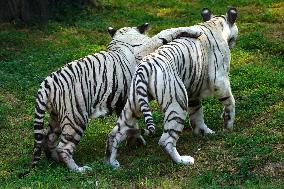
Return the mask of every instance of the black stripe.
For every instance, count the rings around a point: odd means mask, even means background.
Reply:
[[[228,97],[224,97],[219,99],[219,101],[222,101],[220,102],[225,101],[231,97],[229,95]]]
[[[201,102],[198,100],[191,100],[193,101],[188,101],[188,105],[189,107],[193,107],[201,105]]]
[[[169,42],[164,38],[160,38],[158,39],[162,40],[163,45],[167,44]]]

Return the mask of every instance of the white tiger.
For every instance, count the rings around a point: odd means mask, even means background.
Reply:
[[[116,31],[116,30],[110,27],[108,31],[113,38],[109,44],[106,51],[102,51],[95,54],[89,55],[81,59],[69,63],[47,77],[41,84],[36,97],[34,128],[34,135],[35,139],[34,144],[33,159],[30,166],[36,165],[40,159],[42,146],[44,146],[46,155],[57,161],[60,161],[67,165],[71,170],[78,172],[83,172],[91,168],[87,166],[78,166],[73,159],[73,154],[76,146],[79,142],[86,128],[87,123],[90,116],[95,118],[104,116],[111,113],[116,109],[119,114],[126,101],[129,88],[134,71],[140,59],[160,46],[166,41],[171,41],[180,35],[188,35],[198,37],[200,33],[187,28],[179,28],[162,31],[162,32],[151,38],[143,34],[150,24],[146,23],[138,27],[125,27]],[[50,114],[50,118],[47,130],[44,129],[44,115],[47,110]],[[59,143],[57,142],[60,135]]]
[[[194,133],[197,134],[201,131],[207,133],[214,133],[204,122],[201,100],[212,95],[216,96],[224,106],[224,123],[226,127],[232,129],[235,116],[235,101],[231,91],[229,76],[230,60],[230,49],[235,43],[237,37],[238,31],[235,21],[237,16],[237,11],[234,7],[228,10],[227,15],[217,16],[213,16],[209,9],[205,8],[201,12],[204,22],[189,28],[204,33],[198,38],[187,38],[177,39],[170,43],[159,48],[154,52],[143,58],[136,70],[131,84],[129,96],[125,106],[118,120],[116,125],[110,134],[107,143],[106,156],[107,162],[114,167],[118,167],[119,163],[116,158],[117,154],[118,144],[126,138],[140,133],[137,124],[137,118],[142,111],[147,126],[146,130],[141,130],[143,134],[149,134],[153,133],[155,128],[154,123],[149,105],[149,95],[155,99],[164,115],[164,131],[158,143],[174,162],[184,164],[194,164],[194,158],[190,156],[181,156],[176,149],[176,143],[183,128],[187,113],[189,114],[191,124],[194,129]]]

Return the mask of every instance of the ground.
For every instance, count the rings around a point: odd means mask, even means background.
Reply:
[[[284,188],[284,146],[283,142],[284,110],[284,23],[284,1],[269,0],[249,1],[242,0],[234,1],[173,1],[108,1],[100,0],[96,7],[90,7],[84,10],[67,8],[61,8],[47,26],[25,26],[17,22],[10,24],[0,24],[0,163],[0,188],[93,188],[97,186],[101,188],[259,188]],[[233,92],[236,99],[236,123],[233,131],[224,130],[221,117],[222,108],[218,101],[212,98],[204,101],[206,124],[217,133],[212,136],[193,136],[188,122],[178,142],[178,148],[181,154],[193,155],[196,162],[193,166],[183,166],[174,164],[163,152],[157,144],[162,131],[162,116],[155,103],[152,104],[157,130],[155,136],[146,138],[148,146],[128,147],[123,143],[119,151],[120,169],[115,170],[104,164],[105,139],[116,122],[116,115],[90,121],[88,128],[75,153],[75,159],[81,165],[90,165],[94,170],[87,174],[79,174],[71,172],[64,166],[48,160],[43,156],[39,166],[26,175],[21,176],[30,160],[33,144],[33,131],[34,97],[41,81],[50,73],[70,61],[104,49],[111,39],[105,30],[109,26],[119,28],[125,26],[136,26],[148,21],[152,25],[148,35],[152,35],[164,29],[181,26],[188,26],[201,22],[200,11],[203,7],[208,7],[216,14],[224,14],[230,5],[237,7],[239,13],[237,21],[239,36],[236,48],[232,50],[232,57],[230,77]],[[144,127],[142,119],[139,126]]]

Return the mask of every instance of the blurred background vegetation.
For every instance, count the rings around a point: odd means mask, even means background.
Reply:
[[[0,3],[0,21],[3,22],[20,21],[24,23],[43,23],[43,24],[47,23],[49,19],[53,17],[55,11],[63,7],[67,8],[83,8],[87,5],[91,5],[96,6],[97,4],[95,0],[2,0]]]
[[[0,5],[0,58],[0,188],[95,188],[163,188],[283,188],[284,163],[283,159],[284,93],[284,66],[283,61],[284,37],[284,2],[279,0],[231,0],[227,1],[217,0],[192,1],[178,0],[156,1],[128,0],[115,1],[111,0],[85,1],[57,0],[12,0],[8,1],[2,0]],[[162,131],[163,116],[154,102],[152,106],[158,130],[155,136],[147,138],[147,146],[127,148],[124,144],[119,151],[119,159],[122,165],[121,169],[113,170],[103,163],[106,137],[116,122],[116,115],[91,121],[87,130],[75,153],[75,158],[80,165],[89,164],[94,170],[84,175],[70,172],[66,167],[48,160],[43,156],[40,165],[23,178],[19,178],[19,173],[24,172],[31,158],[33,139],[34,96],[42,80],[53,71],[71,61],[104,49],[111,39],[105,30],[109,26],[117,28],[128,26],[135,26],[147,22],[152,24],[148,34],[153,35],[164,29],[182,26],[189,26],[201,22],[200,11],[203,7],[209,7],[215,15],[224,14],[229,6],[235,6],[239,13],[237,21],[239,36],[236,48],[232,50],[231,75],[231,84],[236,100],[237,117],[234,132],[223,130],[221,115],[222,107],[213,97],[204,102],[206,124],[217,132],[215,136],[192,136],[189,123],[187,123],[178,143],[178,148],[182,154],[192,155],[197,162],[192,166],[182,166],[172,163],[157,144]],[[142,119],[139,126],[145,126]]]

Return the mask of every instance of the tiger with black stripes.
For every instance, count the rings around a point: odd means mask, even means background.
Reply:
[[[158,143],[174,162],[184,164],[194,164],[194,158],[190,156],[181,156],[176,149],[176,144],[183,129],[187,114],[189,114],[190,122],[195,134],[202,132],[207,133],[215,133],[204,124],[203,110],[201,100],[209,96],[215,95],[224,106],[223,116],[224,124],[227,128],[232,129],[235,117],[235,101],[231,91],[229,76],[230,62],[230,50],[234,45],[237,39],[238,29],[235,23],[237,16],[237,10],[234,8],[230,8],[225,15],[217,16],[213,16],[209,9],[205,8],[201,12],[204,22],[190,27],[194,30],[200,31],[204,34],[197,38],[185,38],[177,39],[159,48],[154,52],[143,58],[136,70],[133,77],[127,102],[119,117],[116,125],[109,135],[106,148],[106,160],[112,167],[119,167],[120,165],[116,158],[119,143],[129,137],[141,134],[152,134],[155,130],[155,126],[149,104],[149,96],[156,100],[157,103],[164,115],[164,131]],[[137,118],[142,113],[145,117],[146,129],[138,130]]]
[[[34,130],[34,135],[35,139],[34,144],[33,158],[31,164],[32,167],[38,163],[41,155],[41,151],[43,147],[47,156],[57,161],[63,162],[70,169],[77,172],[84,172],[90,169],[88,166],[78,166],[73,159],[73,154],[76,146],[79,142],[85,130],[90,117],[96,118],[105,116],[111,113],[115,110],[120,113],[126,101],[132,77],[136,67],[142,57],[152,52],[164,43],[170,41],[182,35],[187,35],[197,37],[202,33],[186,28],[176,28],[165,30],[151,38],[143,34],[147,29],[150,24],[146,23],[138,27],[125,27],[118,30],[109,27],[108,32],[112,36],[112,40],[109,44],[106,51],[102,51],[71,62],[49,75],[41,84],[36,96]],[[47,129],[44,128],[44,117],[46,111],[50,113],[49,123]]]

